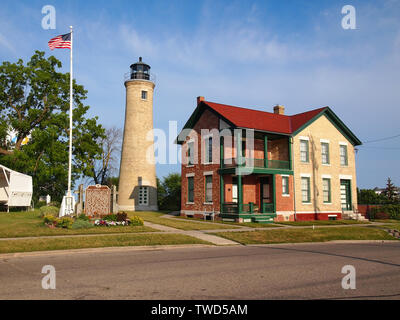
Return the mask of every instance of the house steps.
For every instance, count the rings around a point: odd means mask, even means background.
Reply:
[[[261,216],[255,216],[251,218],[252,222],[257,223],[273,223],[275,215],[263,215]]]
[[[348,211],[346,211],[342,213],[342,219],[347,220],[367,221],[370,221],[363,216],[363,215],[358,212]]]

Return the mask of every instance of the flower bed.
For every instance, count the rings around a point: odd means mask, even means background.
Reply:
[[[108,227],[121,226],[143,226],[144,222],[140,217],[135,216],[130,219],[127,218],[127,214],[123,211],[122,213],[106,215],[102,217],[89,217],[84,214],[78,216],[72,217],[66,217],[58,218],[51,215],[45,215],[43,219],[44,220],[44,224],[51,228],[59,228],[76,229],[89,228],[97,226],[104,226]]]

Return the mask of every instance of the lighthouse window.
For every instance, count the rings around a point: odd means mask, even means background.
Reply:
[[[144,187],[143,186],[139,187],[139,205],[148,205],[148,187]]]
[[[141,96],[143,100],[147,100],[147,91],[142,91],[141,94]]]

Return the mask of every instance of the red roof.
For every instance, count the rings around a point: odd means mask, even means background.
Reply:
[[[206,101],[202,101],[208,106],[232,123],[237,127],[248,128],[265,131],[287,134],[291,134],[327,108],[325,107],[298,114],[290,116],[244,108],[215,103]]]

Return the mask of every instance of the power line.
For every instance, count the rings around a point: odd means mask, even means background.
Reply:
[[[400,134],[397,135],[384,138],[382,138],[374,140],[363,142],[363,144],[378,142],[392,139],[399,137],[400,137]]]

